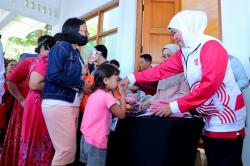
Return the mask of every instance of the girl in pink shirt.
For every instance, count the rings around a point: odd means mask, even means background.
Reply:
[[[117,117],[121,119],[125,117],[125,105],[126,107],[125,97],[126,93],[125,90],[118,87],[121,94],[120,104],[117,104],[117,101],[112,94],[112,91],[116,89],[118,85],[119,74],[119,70],[114,66],[110,64],[104,64],[99,66],[94,75],[94,83],[93,87],[94,93],[92,93],[88,99],[82,121],[81,127],[81,131],[83,134],[81,141],[81,147],[80,161],[90,166],[105,166],[106,158],[106,151],[107,147],[108,137],[110,130],[112,118],[112,114]]]

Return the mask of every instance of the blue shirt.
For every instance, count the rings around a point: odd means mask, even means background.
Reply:
[[[229,55],[230,64],[233,72],[233,74],[237,83],[237,84],[241,91],[242,90],[248,87],[249,83],[249,80],[247,76],[243,66],[239,59],[238,58],[231,55]]]
[[[22,62],[24,59],[29,58],[33,58],[37,57],[37,54],[26,53],[22,54],[22,56],[20,58],[18,63]]]

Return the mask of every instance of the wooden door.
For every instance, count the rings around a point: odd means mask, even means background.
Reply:
[[[144,13],[143,18],[142,49],[142,53],[148,53],[152,55],[153,59],[153,60],[152,64],[157,64],[161,62],[161,51],[164,45],[168,43],[172,43],[173,41],[170,33],[168,32],[167,27],[171,19],[176,13],[180,11],[180,4],[179,0],[144,0]]]
[[[208,19],[208,25],[205,31],[205,33],[215,37],[219,39],[222,39],[221,28],[221,13],[220,0],[182,0],[181,3],[181,9],[183,10],[187,9],[192,10],[192,9],[196,10],[200,10],[204,11],[207,15]]]
[[[174,15],[181,10],[190,9],[200,10],[205,11],[208,16],[208,26],[205,33],[216,37],[221,39],[221,25],[220,4],[220,0],[137,0],[137,17],[136,42],[136,46],[135,69],[139,69],[138,61],[141,53],[150,53],[153,57],[153,64],[157,64],[161,62],[161,52],[162,48],[165,44],[172,43],[172,38],[167,30],[168,23]]]

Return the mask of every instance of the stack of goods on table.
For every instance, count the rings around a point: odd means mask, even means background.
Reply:
[[[142,91],[139,90],[137,93],[131,93],[126,96],[126,101],[127,105],[126,106],[127,110],[126,110],[128,114],[131,114],[141,116],[150,116],[152,115],[159,110],[159,108],[163,107],[164,105],[168,104],[168,102],[163,100],[158,100],[152,103],[152,104],[145,108],[141,109],[140,105],[151,97],[151,95],[147,95]],[[190,115],[187,111],[187,113],[180,113],[170,114],[169,118],[177,118],[190,117]]]
[[[141,109],[139,108],[141,107],[139,107],[141,103],[142,103],[151,97],[151,95],[145,95],[145,93],[144,92],[139,90],[137,93],[131,93],[126,96],[126,100],[127,106],[126,104],[127,111],[126,109],[127,113],[136,114],[143,114],[147,112],[149,108]]]

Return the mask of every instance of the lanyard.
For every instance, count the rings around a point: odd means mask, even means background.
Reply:
[[[185,63],[186,67],[186,72],[185,76],[186,80],[188,80],[187,77],[187,64],[189,56],[192,54],[200,47],[201,43],[192,51],[192,52],[187,55],[187,59],[185,59],[185,57],[182,51],[182,50],[181,48],[181,53]]]

